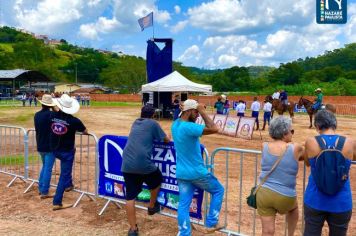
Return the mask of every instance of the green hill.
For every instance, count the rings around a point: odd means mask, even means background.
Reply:
[[[48,76],[52,81],[75,82],[76,75],[79,82],[102,84],[113,89],[125,93],[138,92],[142,84],[146,83],[146,73],[145,60],[140,57],[125,55],[119,55],[113,52],[103,52],[90,48],[84,48],[69,44],[63,38],[60,45],[45,44],[43,40],[36,39],[33,35],[20,32],[7,26],[0,28],[0,69],[11,69],[20,68],[40,71]],[[178,62],[173,63],[174,69],[195,82],[213,84],[213,91],[225,91],[238,92],[245,91],[260,94],[270,94],[277,88],[284,88],[291,94],[313,94],[315,87],[322,87],[326,94],[335,95],[356,95],[356,42],[342,48],[326,52],[318,57],[301,59],[281,65],[277,68],[262,66],[239,67],[235,66],[227,69],[209,70],[185,66]]]

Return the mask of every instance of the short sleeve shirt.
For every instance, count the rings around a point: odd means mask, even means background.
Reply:
[[[174,146],[176,151],[176,175],[177,179],[191,180],[200,178],[205,176],[209,172],[206,168],[202,157],[200,144],[199,139],[203,132],[205,126],[190,122],[177,119],[172,125],[171,129],[174,142]]]
[[[260,103],[258,101],[254,101],[251,106],[251,110],[254,111],[259,111],[260,109]]]
[[[37,112],[34,117],[34,122],[36,133],[37,152],[51,152],[50,144],[49,141],[51,134],[50,121],[51,117],[54,113],[47,108],[43,108],[43,109]]]
[[[75,147],[75,136],[76,132],[82,132],[87,129],[82,122],[77,118],[71,115],[65,113],[61,112],[53,112],[53,115],[50,121],[51,131],[50,143],[52,151],[72,151]]]
[[[272,108],[272,104],[270,102],[266,102],[264,105],[263,110],[266,112],[271,112]]]
[[[240,113],[244,113],[245,111],[246,106],[245,105],[244,103],[239,103],[236,108],[237,112]]]
[[[162,141],[166,137],[165,133],[157,122],[152,119],[140,118],[136,119],[131,128],[127,143],[123,151],[123,160],[121,168],[121,171],[126,173],[143,174],[148,174],[153,172],[157,170],[157,168],[151,159],[153,146],[154,141]]]

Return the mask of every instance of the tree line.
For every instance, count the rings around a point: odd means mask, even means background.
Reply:
[[[104,53],[94,49],[80,47],[68,43],[65,39],[61,39],[61,44],[57,46],[46,45],[43,41],[35,38],[31,35],[20,32],[12,28],[4,26],[0,30],[0,69],[11,69],[20,68],[40,71],[49,77],[52,81],[61,82],[69,82],[94,83],[103,85],[123,93],[132,93],[140,91],[141,85],[146,83],[146,75],[145,60],[140,57],[125,55],[119,55],[115,53]],[[223,92],[245,92],[257,94],[270,94],[277,89],[286,89],[290,95],[311,95],[316,87],[321,87],[326,95],[356,95],[356,43],[348,44],[343,48],[327,51],[322,55],[315,57],[311,57],[281,64],[277,67],[256,66],[244,67],[235,66],[227,69],[209,70],[185,66],[177,61],[173,63],[174,69],[193,81],[212,85],[214,91]]]

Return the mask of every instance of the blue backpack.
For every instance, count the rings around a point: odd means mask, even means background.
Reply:
[[[349,176],[349,168],[346,163],[346,159],[341,152],[345,142],[345,137],[339,136],[336,148],[332,147],[327,147],[322,137],[320,136],[315,136],[316,139],[322,151],[319,154],[316,158],[315,165],[315,169],[312,173],[313,178],[316,185],[320,191],[328,195],[335,195],[343,187]]]

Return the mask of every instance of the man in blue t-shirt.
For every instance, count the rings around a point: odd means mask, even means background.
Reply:
[[[38,151],[41,157],[42,162],[42,166],[39,178],[39,191],[41,199],[50,198],[54,196],[49,193],[50,184],[52,173],[52,169],[55,161],[55,157],[51,149],[50,145],[48,141],[51,135],[51,125],[50,120],[54,113],[50,110],[55,106],[55,104],[52,99],[52,96],[48,94],[44,94],[39,102],[42,104],[42,109],[35,114],[34,118],[34,122],[36,134],[37,151]]]
[[[84,134],[88,134],[87,130],[83,123],[77,118],[72,115],[79,111],[80,106],[77,100],[70,97],[66,94],[64,94],[59,98],[54,100],[54,102],[59,109],[59,112],[54,112],[50,121],[51,123],[51,128],[50,145],[56,158],[60,159],[61,163],[61,169],[59,181],[53,201],[53,210],[58,210],[68,208],[72,206],[71,204],[62,204],[63,195],[64,191],[74,188],[72,185],[72,170],[75,154],[75,136],[76,132],[81,132]]]
[[[218,224],[218,223],[224,192],[224,188],[219,182],[206,168],[202,157],[199,138],[203,135],[213,134],[218,132],[218,128],[207,114],[203,105],[198,103],[194,100],[188,99],[183,104],[181,117],[174,122],[171,127],[176,153],[177,164],[176,165],[176,176],[178,181],[179,191],[178,222],[179,235],[183,236],[187,235],[191,235],[191,230],[189,214],[189,210],[195,189],[199,188],[210,193],[211,197],[209,212],[206,221],[206,233],[210,233],[222,228]],[[199,114],[203,118],[205,125],[196,124],[195,122]]]
[[[157,122],[152,119],[155,109],[150,105],[145,105],[141,110],[141,117],[135,120],[131,128],[127,143],[123,151],[121,171],[123,174],[126,186],[126,211],[130,227],[128,235],[133,236],[138,235],[138,228],[136,224],[135,203],[135,199],[142,190],[142,184],[146,183],[151,193],[150,197],[150,201],[147,214],[152,215],[160,211],[161,207],[157,201],[157,197],[162,181],[162,173],[153,162],[151,159],[153,146],[154,141],[160,141],[169,142],[170,140]]]

